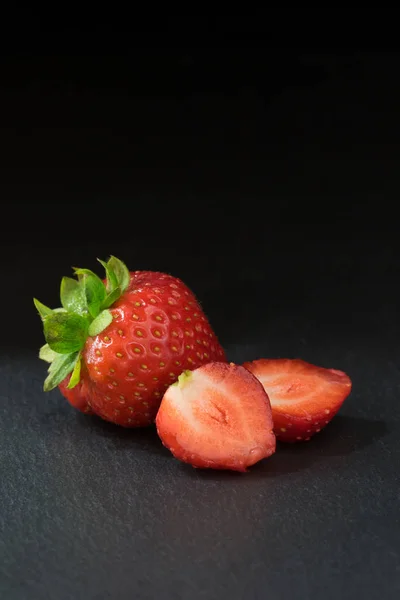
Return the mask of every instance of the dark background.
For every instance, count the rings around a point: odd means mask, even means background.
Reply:
[[[399,53],[354,43],[327,46],[322,38],[314,45],[274,38],[275,24],[233,16],[215,24],[205,18],[167,19],[162,27],[117,27],[106,18],[87,26],[61,21],[47,28],[38,15],[26,13],[9,35],[0,64],[2,307],[0,455],[0,597],[10,600],[170,599],[307,599],[322,594],[328,599],[395,599],[400,593],[399,502],[399,252],[397,206],[400,190]],[[58,304],[58,281],[76,265],[96,268],[96,257],[106,258],[111,253],[123,259],[131,269],[159,269],[181,277],[196,292],[231,360],[240,362],[263,356],[299,357],[321,365],[345,370],[353,378],[354,390],[336,420],[309,444],[278,448],[276,455],[243,475],[197,472],[176,462],[160,444],[153,430],[130,432],[75,414],[56,391],[44,395],[41,389],[45,369],[35,356],[42,341],[40,322],[31,303],[34,295],[50,306]]]

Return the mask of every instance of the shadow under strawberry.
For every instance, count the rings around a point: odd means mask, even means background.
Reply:
[[[389,431],[386,422],[379,420],[373,420],[360,417],[356,417],[337,415],[333,420],[320,434],[312,438],[314,448],[320,455],[329,456],[342,456],[350,454],[372,444],[377,440],[385,436]]]
[[[162,444],[154,426],[138,429],[126,429],[103,420],[94,416],[90,418],[77,412],[76,419],[80,426],[89,430],[91,434],[98,435],[112,440],[115,447],[123,449],[139,447],[142,451],[170,458],[171,462],[175,462],[177,467],[184,469],[189,477],[217,480],[228,480],[242,478],[244,482],[249,479],[281,476],[308,469],[316,462],[320,463],[333,457],[348,455],[374,443],[389,432],[385,421],[338,415],[329,426],[309,442],[290,444],[278,443],[277,450],[272,457],[253,466],[245,475],[231,471],[223,471],[195,469],[189,465],[178,462]]]
[[[163,446],[157,434],[155,425],[141,428],[125,428],[103,420],[98,417],[94,416],[89,417],[77,412],[76,419],[81,426],[90,430],[90,434],[98,435],[112,440],[115,447],[120,448],[125,450],[130,448],[134,451],[135,447],[139,447],[142,451],[164,456],[173,458],[169,451]]]
[[[307,442],[291,444],[278,443],[276,453],[271,457],[254,465],[245,475],[228,471],[196,470],[187,465],[182,465],[190,477],[218,480],[243,478],[243,481],[254,479],[283,476],[308,469],[317,462],[321,465],[324,460],[328,463],[332,457],[346,456],[372,444],[377,440],[385,436],[389,432],[386,423],[380,420],[370,420],[365,418],[344,416],[338,415],[327,428]]]

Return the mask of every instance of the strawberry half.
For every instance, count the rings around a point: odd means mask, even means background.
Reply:
[[[51,365],[43,388],[48,391],[58,386],[61,392],[74,407],[85,413],[94,413],[106,420],[128,427],[146,426],[153,422],[165,391],[185,369],[191,369],[211,361],[225,361],[225,354],[195,296],[182,281],[168,274],[146,271],[129,272],[126,265],[113,256],[106,264],[100,261],[105,268],[107,277],[105,282],[89,269],[75,269],[76,279],[63,277],[60,294],[62,307],[52,310],[35,300],[35,305],[42,319],[46,344],[41,348],[39,356]]]
[[[332,420],[351,391],[352,385],[350,378],[342,371],[319,367],[298,359],[261,359],[251,362],[246,362],[243,366],[256,376],[262,384],[268,395],[271,403],[275,434],[278,440],[286,442],[308,441],[313,435],[321,430]]]
[[[182,373],[177,382],[169,387],[164,396],[156,418],[156,424],[159,435],[163,443],[177,459],[199,468],[227,469],[244,472],[246,468],[273,454],[276,446],[275,437],[272,430],[273,424],[269,399],[263,388],[254,376],[242,367],[237,365],[216,362]]]

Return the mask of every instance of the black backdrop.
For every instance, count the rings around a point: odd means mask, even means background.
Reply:
[[[267,43],[268,33],[229,20],[217,38],[198,35],[190,44],[190,24],[184,42],[159,31],[124,35],[103,22],[89,31],[75,25],[42,30],[38,19],[30,15],[18,40],[1,59],[0,111],[2,156],[0,171],[2,269],[1,419],[0,590],[6,600],[165,598],[310,598],[321,592],[327,598],[397,598],[399,591],[398,462],[399,458],[398,363],[398,229],[400,101],[399,54],[356,48],[289,47]],[[36,358],[42,331],[30,298],[36,295],[46,304],[57,305],[59,279],[77,265],[96,268],[96,257],[105,257],[115,253],[133,269],[162,269],[184,279],[196,292],[231,360],[238,362],[262,356],[298,356],[315,363],[348,371],[355,388],[336,420],[307,446],[281,447],[275,456],[244,476],[196,472],[175,462],[161,447],[153,430],[129,432],[75,414],[55,391],[45,396],[41,390],[44,369]]]

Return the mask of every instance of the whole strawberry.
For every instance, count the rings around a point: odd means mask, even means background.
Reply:
[[[76,279],[64,277],[61,284],[61,308],[51,310],[35,299],[35,305],[42,319],[46,344],[41,348],[39,357],[50,363],[48,376],[44,384],[44,390],[49,391],[57,386],[72,405],[83,412],[94,413],[106,420],[128,427],[147,426],[153,422],[165,391],[184,370],[190,370],[213,361],[226,361],[224,352],[194,295],[181,280],[163,273],[144,271],[129,272],[125,264],[112,256],[107,263],[100,261],[106,270],[106,280],[102,281],[96,274],[87,269],[75,269]]]

